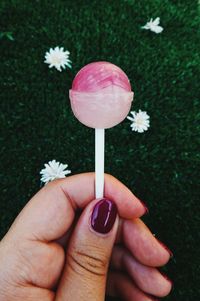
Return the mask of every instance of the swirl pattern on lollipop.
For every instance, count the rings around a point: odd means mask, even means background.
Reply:
[[[116,125],[125,119],[130,109],[134,94],[131,90],[130,81],[124,72],[118,67],[108,62],[94,62],[83,67],[77,74],[72,84],[72,88],[70,91],[70,99],[73,112],[77,119],[88,127],[97,128],[104,128],[104,129],[112,127]]]

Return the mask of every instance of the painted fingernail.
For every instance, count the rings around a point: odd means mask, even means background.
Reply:
[[[144,209],[144,214],[148,214],[149,212],[149,210],[145,202],[141,200],[139,200],[142,205],[143,205]]]
[[[171,279],[163,272],[159,269],[159,271],[164,278],[169,282],[170,282],[170,283],[173,288],[173,283]]]
[[[157,238],[156,238],[160,245],[170,254],[170,258],[174,257],[173,256],[173,254],[171,250],[162,242]]]
[[[91,225],[94,230],[99,233],[105,234],[109,232],[112,228],[116,219],[117,213],[117,208],[115,204],[115,203],[110,200],[103,198],[105,199],[100,200],[94,207],[91,218]]]

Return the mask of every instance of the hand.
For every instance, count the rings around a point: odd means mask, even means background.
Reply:
[[[144,301],[155,300],[149,295],[166,296],[171,290],[171,283],[155,268],[166,264],[170,257],[170,253],[155,238],[139,218],[146,212],[145,208],[139,200],[121,183],[110,175],[105,175],[105,197],[107,201],[94,200],[94,172],[72,176],[61,180],[55,180],[44,187],[32,198],[21,212],[0,244],[0,301],[63,301],[67,300],[78,301],[104,301],[107,279],[107,294],[121,296],[123,300]],[[106,209],[110,205],[110,218]]]

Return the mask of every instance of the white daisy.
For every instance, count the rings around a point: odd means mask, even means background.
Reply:
[[[59,48],[58,46],[53,49],[51,47],[48,53],[47,51],[45,54],[45,63],[49,64],[49,68],[55,67],[57,70],[61,72],[62,70],[61,68],[65,69],[67,65],[70,69],[71,67],[71,60],[69,60],[69,56],[70,52],[68,51],[64,51],[64,48],[62,47]]]
[[[158,17],[153,21],[152,17],[149,22],[147,22],[144,26],[140,27],[143,29],[150,30],[156,33],[157,34],[162,32],[163,30],[163,26],[162,28],[159,24],[160,22],[160,18]]]
[[[128,116],[127,119],[128,119],[132,122],[130,126],[131,126],[133,132],[134,131],[135,131],[139,133],[144,133],[142,132],[147,131],[150,126],[150,116],[144,111],[139,110],[139,112],[131,111],[132,117]]]
[[[65,169],[69,166],[67,164],[63,164],[59,162],[55,161],[57,160],[51,160],[53,161],[49,161],[48,164],[44,164],[45,168],[40,171],[41,177],[40,181],[46,184],[49,182],[55,180],[53,179],[65,178],[66,175],[71,173],[71,170]]]

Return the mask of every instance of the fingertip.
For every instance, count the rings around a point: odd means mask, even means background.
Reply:
[[[173,252],[168,248],[170,247],[168,247],[161,241],[156,237],[155,237],[158,243],[166,250],[169,255],[170,258],[173,258]]]
[[[159,297],[163,297],[169,294],[171,290],[172,286],[172,282],[163,272],[156,268],[141,264],[133,255],[124,248],[117,246],[116,245],[113,251],[111,263],[111,267],[115,270],[125,271],[136,285],[139,289],[148,294],[153,295]]]
[[[130,189],[117,179],[111,175],[109,174],[105,174],[105,197],[106,197],[117,202],[117,205],[119,209],[119,213],[121,217],[128,219],[131,219],[139,217],[147,213],[147,209],[141,201],[134,195]]]
[[[133,300],[136,301],[143,301],[141,300],[150,301],[156,301],[156,299],[153,299],[144,292],[138,288],[129,276],[121,272],[116,271],[114,272],[110,272],[108,276],[109,281],[107,281],[111,284],[107,287],[107,291],[109,295],[120,297],[124,300],[129,301]]]
[[[154,242],[155,246],[155,262],[152,262],[152,266],[157,267],[161,267],[167,264],[172,256],[171,254],[172,254],[170,250],[162,243],[155,237],[154,236],[155,240]]]
[[[162,290],[159,296],[160,297],[164,297],[168,295],[169,295],[169,294],[173,288],[173,282],[164,272],[159,269],[158,268],[158,272],[162,275],[163,286],[162,284]]]

